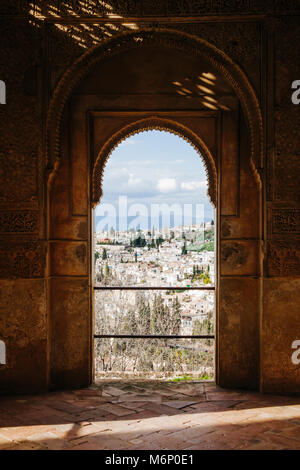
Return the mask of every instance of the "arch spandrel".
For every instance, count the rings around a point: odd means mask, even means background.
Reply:
[[[74,63],[66,72],[60,81],[54,93],[49,109],[46,128],[47,170],[48,183],[52,181],[59,166],[61,149],[61,127],[64,108],[74,90],[91,71],[104,60],[131,49],[152,45],[163,46],[183,51],[187,54],[205,59],[229,82],[240,102],[244,112],[249,133],[250,157],[250,163],[258,182],[260,182],[263,158],[263,136],[262,115],[257,97],[249,81],[243,71],[223,52],[204,40],[188,34],[166,29],[145,29],[139,31],[124,33],[113,38],[89,50]]]

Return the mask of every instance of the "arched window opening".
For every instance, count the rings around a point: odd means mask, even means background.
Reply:
[[[184,378],[202,380],[214,378],[215,290],[215,210],[209,198],[207,171],[199,152],[180,136],[161,130],[138,132],[121,141],[112,152],[104,170],[101,201],[94,210],[94,244],[95,372],[95,378],[147,378],[179,380]]]

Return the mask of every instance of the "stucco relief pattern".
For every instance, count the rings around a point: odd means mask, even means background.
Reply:
[[[275,34],[275,69],[276,91],[275,114],[275,148],[274,195],[276,200],[283,201],[300,201],[300,185],[297,176],[300,158],[299,144],[300,128],[300,117],[299,106],[294,105],[291,100],[292,90],[291,88],[292,82],[300,77],[300,63],[296,55],[292,44],[300,44],[300,35],[299,22],[298,18],[289,17],[277,19],[277,26]]]
[[[33,207],[36,207],[38,203],[38,190],[37,186],[38,172],[38,153],[30,150],[26,151],[18,142],[12,143],[12,148],[8,149],[9,140],[6,136],[5,143],[1,144],[4,139],[0,138],[0,149],[7,148],[7,152],[0,152],[0,178],[1,182],[0,189],[0,206],[5,207],[17,207],[21,204],[29,204]]]
[[[274,37],[275,71],[274,148],[270,155],[267,188],[270,200],[274,203],[281,202],[281,207],[273,207],[269,209],[268,237],[266,267],[266,276],[273,277],[300,276],[300,247],[298,237],[300,230],[300,211],[295,205],[300,199],[300,184],[298,175],[299,169],[300,154],[299,150],[300,120],[299,106],[295,106],[291,100],[292,90],[291,86],[293,81],[300,77],[300,64],[296,57],[292,44],[300,44],[300,34],[297,17],[278,17],[273,20],[272,29]]]
[[[81,55],[85,52],[85,51],[73,37],[72,39],[73,29],[72,25],[66,25],[63,31],[52,24],[48,24],[44,27],[46,28],[47,42],[48,45],[46,58],[49,65],[49,84],[50,92],[52,93],[66,69]],[[88,31],[85,32],[83,27],[82,35],[86,38],[89,37]],[[102,37],[99,37],[99,41],[101,41]],[[94,45],[91,42],[90,47]]]
[[[267,267],[268,275],[272,277],[300,276],[300,241],[295,240],[291,241],[287,240],[277,241],[273,240],[273,241],[268,242],[268,250]]]
[[[6,211],[4,212],[0,212],[0,233],[37,233],[39,226],[39,215],[38,211]]]
[[[32,341],[32,336],[37,341],[45,339],[47,331],[47,325],[45,312],[46,310],[46,302],[44,281],[38,280],[33,283],[30,281],[16,281],[10,280],[2,282],[3,289],[0,290],[0,298],[1,304],[9,306],[7,309],[6,314],[1,316],[1,325],[0,329],[5,332],[5,338],[9,345],[16,348],[21,349],[29,346]],[[13,367],[14,358],[9,346],[9,352],[8,357],[9,363],[9,367]]]
[[[300,209],[290,208],[284,208],[280,209],[273,209],[271,212],[271,234],[300,234]]]
[[[45,260],[45,246],[43,242],[35,241],[27,242],[19,243],[21,242],[0,244],[0,279],[11,279],[18,278],[22,279],[35,278],[40,278],[44,276]]]
[[[1,53],[1,79],[6,83],[6,105],[0,107],[0,182],[0,206],[16,207],[20,203],[37,207],[38,199],[38,155],[41,142],[41,120],[40,107],[38,103],[38,97],[33,95],[36,91],[37,70],[35,66],[39,60],[39,49],[38,45],[40,40],[39,31],[30,25],[25,25],[15,21],[7,22],[1,19],[1,43],[0,47]],[[22,44],[22,54],[20,50],[18,44]]]

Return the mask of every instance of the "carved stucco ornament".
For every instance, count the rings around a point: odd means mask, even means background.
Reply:
[[[77,60],[64,74],[54,92],[50,105],[47,119],[46,134],[47,180],[50,185],[59,166],[61,147],[61,127],[63,112],[65,106],[73,91],[86,76],[103,60],[129,50],[140,47],[156,45],[176,49],[193,56],[202,57],[207,61],[230,83],[241,103],[245,116],[249,132],[250,148],[250,163],[259,185],[261,181],[263,154],[263,133],[262,116],[258,100],[252,87],[243,71],[223,52],[204,40],[188,34],[172,30],[154,28],[124,33],[90,49]]]

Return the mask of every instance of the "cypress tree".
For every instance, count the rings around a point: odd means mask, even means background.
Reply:
[[[108,263],[106,263],[105,268],[105,276],[109,276],[110,271],[109,268]]]
[[[172,321],[172,333],[175,334],[179,334],[181,325],[181,306],[177,295],[175,299],[173,302],[172,309],[172,313],[171,317]]]

